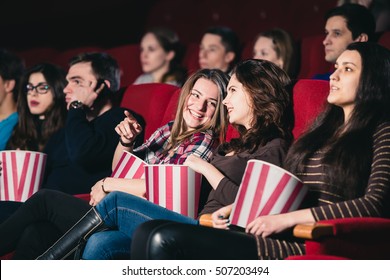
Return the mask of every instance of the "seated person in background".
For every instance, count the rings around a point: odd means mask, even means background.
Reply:
[[[326,23],[325,28],[325,34],[326,36],[323,42],[325,53],[325,60],[333,64],[335,63],[338,57],[346,48],[351,42],[362,42],[373,41],[375,32],[375,20],[372,14],[366,7],[356,4],[346,4],[334,8],[328,11],[325,16]],[[323,74],[316,74],[313,79],[329,80],[331,72]]]
[[[4,49],[0,49],[0,151],[4,150],[14,128],[18,121],[17,104],[18,93],[20,80],[22,77],[24,69],[24,63],[18,56]]]
[[[234,31],[227,27],[223,26],[217,26],[208,28],[203,36],[201,40],[199,52],[199,65],[201,69],[209,68],[210,69],[214,68],[219,69],[229,74],[235,65],[241,58],[241,44],[237,35]]]
[[[278,28],[273,29],[259,33],[255,38],[253,48],[253,59],[262,59],[270,61],[274,63],[288,73],[291,78],[295,77],[296,73],[294,56],[295,56],[294,47],[294,42],[290,34],[286,31],[282,29]]]
[[[43,188],[56,189],[71,194],[89,193],[90,187],[98,181],[112,173],[111,164],[113,155],[118,142],[118,137],[115,131],[115,127],[123,118],[125,108],[113,106],[112,100],[120,84],[120,73],[117,61],[107,54],[103,53],[83,53],[72,58],[66,78],[68,82],[64,90],[68,111],[65,127],[51,137],[46,146],[44,152],[48,154],[46,176],[44,181]],[[145,125],[142,117],[131,112],[140,124]],[[140,145],[143,141],[143,133],[137,139],[135,146]]]
[[[140,44],[141,48],[140,57],[141,64],[144,74],[140,75],[134,82],[134,84],[153,83],[166,83],[181,87],[187,78],[187,71],[181,64],[184,53],[184,49],[181,43],[180,43],[178,35],[173,31],[167,28],[156,27],[147,31],[143,37]]]
[[[7,149],[14,149],[37,151],[42,152],[52,135],[64,126],[66,115],[66,110],[65,95],[63,91],[66,85],[65,72],[55,65],[47,63],[42,63],[29,68],[24,75],[22,82],[22,87],[19,94],[17,109],[19,116],[19,120],[7,145]]]
[[[271,62],[262,60],[248,60],[240,63],[233,69],[232,76],[227,87],[228,94],[223,102],[229,113],[229,122],[238,127],[240,138],[233,139],[230,143],[223,143],[218,149],[210,163],[195,155],[190,155],[184,164],[203,175],[202,188],[211,189],[206,206],[200,205],[201,213],[211,213],[223,206],[230,205],[234,200],[248,160],[253,159],[261,159],[277,165],[281,165],[292,138],[289,110],[291,103],[290,93],[285,88],[291,82],[284,71]],[[94,234],[88,239],[82,259],[117,259],[130,258],[130,248],[133,232],[143,222],[154,219],[166,219],[190,224],[198,225],[198,220],[174,212],[139,197],[121,192],[113,192],[108,195],[85,215],[79,222],[46,252],[38,259],[55,259],[63,257],[79,242],[80,238],[88,232]],[[106,225],[110,230],[93,233],[100,223]]]
[[[219,70],[202,69],[193,74],[183,86],[180,97],[175,119],[159,129],[140,147],[133,149],[133,143],[141,128],[135,119],[127,111],[123,121],[118,124],[115,129],[120,138],[113,161],[114,167],[122,152],[126,150],[142,157],[149,164],[182,164],[190,154],[194,154],[206,161],[210,160],[215,147],[224,140],[227,126],[226,113],[222,101],[225,96],[228,76]],[[63,193],[49,190],[42,190],[34,195],[12,216],[6,221],[0,225],[0,238],[5,242],[0,242],[0,255],[15,250],[14,259],[33,259],[46,250],[89,210],[91,206],[99,203],[109,192],[118,191],[144,196],[145,190],[145,180],[139,179],[128,179],[108,177],[99,181],[92,187],[90,205],[85,201]]]
[[[355,42],[351,44],[337,59],[334,72],[330,78],[330,92],[328,98],[328,106],[307,131],[292,145],[287,156],[285,168],[297,175],[309,189],[303,209],[279,215],[259,216],[246,226],[246,233],[228,229],[228,206],[218,210],[212,214],[214,227],[218,228],[197,227],[165,221],[154,221],[141,225],[134,235],[132,246],[132,258],[138,259],[283,259],[289,256],[306,254],[303,239],[293,239],[290,231],[295,225],[330,219],[354,217],[375,217],[390,218],[390,82],[390,51],[374,43]]]

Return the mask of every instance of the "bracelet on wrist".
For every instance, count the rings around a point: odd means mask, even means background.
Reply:
[[[104,186],[104,182],[107,178],[106,176],[102,181],[102,186],[101,184],[102,190],[103,192],[107,194],[109,193],[109,192],[105,190]]]
[[[119,141],[122,146],[127,147],[133,147],[134,143],[135,142],[132,142],[126,143],[122,141],[121,137],[119,137]]]

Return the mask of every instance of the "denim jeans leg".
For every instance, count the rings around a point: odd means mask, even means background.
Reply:
[[[121,192],[111,192],[95,207],[103,219],[106,226],[110,227],[114,232],[117,231],[121,233],[109,233],[112,231],[108,231],[93,234],[88,241],[82,258],[89,259],[95,259],[107,257],[112,258],[121,258],[127,251],[130,256],[130,248],[132,236],[137,227],[144,222],[155,219],[162,219],[175,221],[190,224],[198,224],[198,220],[182,215],[150,202],[142,198]],[[114,252],[119,252],[118,255]]]

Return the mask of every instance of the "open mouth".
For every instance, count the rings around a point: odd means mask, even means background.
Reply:
[[[191,110],[189,110],[190,114],[195,118],[199,120],[203,119],[204,116],[201,114],[195,112]]]
[[[30,101],[30,106],[34,106],[34,107],[39,105],[39,102],[35,101]]]

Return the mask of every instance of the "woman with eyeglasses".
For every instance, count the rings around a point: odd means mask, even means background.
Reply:
[[[19,121],[13,132],[11,137],[7,144],[7,150],[16,149],[36,151],[42,152],[49,138],[64,125],[66,113],[65,97],[63,90],[66,85],[65,72],[60,68],[55,65],[47,63],[42,63],[34,66],[27,70],[22,80],[21,87],[18,100],[17,109],[19,116]]]
[[[22,77],[17,104],[18,117],[18,123],[15,127],[6,147],[7,150],[26,150],[43,152],[50,155],[50,151],[45,150],[46,145],[51,137],[64,126],[66,117],[66,109],[65,96],[63,90],[67,83],[65,78],[66,74],[62,69],[55,65],[47,63],[42,63],[29,68]],[[20,202],[8,201],[1,201],[0,206],[0,223],[9,217],[21,204]],[[47,163],[46,168],[46,174],[50,168]],[[1,175],[1,158],[0,160],[0,177]]]

